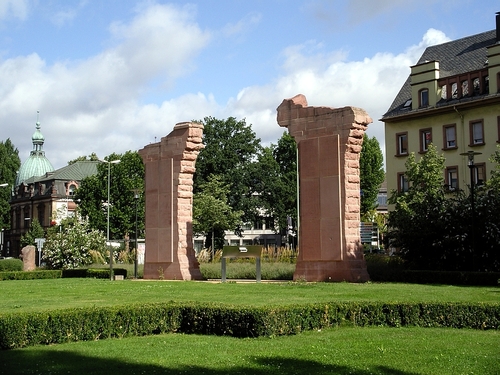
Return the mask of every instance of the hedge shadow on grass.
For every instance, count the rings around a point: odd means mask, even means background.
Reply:
[[[288,357],[259,357],[251,360],[258,368],[251,365],[232,366],[228,368],[215,368],[206,367],[195,364],[168,367],[150,364],[140,364],[111,359],[104,359],[80,355],[70,351],[33,350],[0,351],[0,372],[13,375],[18,374],[38,374],[65,375],[73,373],[100,375],[107,375],[114,373],[122,375],[153,374],[175,375],[180,374],[231,375],[251,374],[258,375],[289,374],[313,374],[320,375],[343,374],[365,375],[372,374],[374,370],[388,375],[414,375],[416,374],[391,368],[387,366],[377,366],[373,369],[362,370],[346,366],[330,365],[310,360],[304,360]]]

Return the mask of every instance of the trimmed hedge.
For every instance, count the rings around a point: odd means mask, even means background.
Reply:
[[[5,280],[22,280],[45,279],[68,278],[87,278],[110,279],[110,270],[102,268],[103,269],[82,269],[60,270],[45,270],[6,272],[0,272],[0,281]],[[117,268],[113,270],[114,275],[122,275],[124,279],[127,277],[127,270],[122,268]]]
[[[0,259],[0,271],[22,271],[23,269],[23,261],[19,259],[13,258],[8,258],[4,259]]]
[[[336,302],[324,304],[293,305],[289,306],[244,307],[216,304],[176,303],[166,303],[109,307],[95,307],[28,313],[21,313],[0,315],[0,349],[10,349],[42,344],[50,344],[156,334],[173,332],[218,335],[227,335],[235,337],[250,337],[288,335],[308,330],[343,325],[367,326],[372,325],[393,327],[408,326],[463,328],[478,329],[500,329],[500,304],[424,303],[388,303]]]
[[[381,282],[398,282],[407,283],[430,284],[459,285],[490,286],[495,286],[499,285],[500,277],[500,273],[496,272],[476,272],[454,271],[407,270],[405,267],[403,260],[397,256],[391,256],[376,254],[365,255],[368,272],[372,281]]]
[[[5,272],[0,272],[0,280],[24,280],[45,279],[52,279],[61,278],[62,274],[62,270],[36,270],[34,271],[27,271]]]

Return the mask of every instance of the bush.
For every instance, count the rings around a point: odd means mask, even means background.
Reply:
[[[171,332],[219,335],[227,335],[235,337],[251,337],[286,335],[295,334],[307,330],[343,325],[366,326],[372,325],[393,327],[406,326],[464,328],[477,329],[500,329],[500,308],[499,304],[414,303],[333,302],[329,303],[300,305],[255,307],[239,307],[207,303],[193,303],[166,303],[109,307],[94,307],[30,313],[13,313],[0,316],[0,349],[10,349],[42,344],[50,344],[121,337],[157,334]]]
[[[61,270],[36,270],[34,271],[18,271],[0,272],[0,280],[24,280],[45,279],[50,279],[61,278]]]
[[[23,269],[23,264],[22,260],[13,258],[7,258],[5,259],[0,259],[0,272],[3,271],[22,271]]]

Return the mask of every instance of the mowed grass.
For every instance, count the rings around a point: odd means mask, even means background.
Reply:
[[[265,374],[347,374],[366,375],[370,374],[411,375],[417,374],[440,375],[480,374],[489,375],[500,374],[500,333],[496,331],[480,331],[437,328],[420,328],[345,327],[314,331],[308,331],[295,336],[243,339],[228,337],[174,334],[97,341],[33,347],[0,352],[0,374],[93,374],[98,375],[117,374],[124,375],[147,374],[206,374],[210,375]]]
[[[322,330],[309,331],[293,336],[248,338],[242,339],[230,337],[173,334],[73,343],[0,351],[0,374],[157,374],[226,374],[353,374],[357,375],[380,374],[401,375],[430,374],[500,374],[500,330],[485,331],[461,329],[406,327],[398,328],[376,327],[352,327],[347,325]],[[115,281],[91,279],[58,279],[52,280],[0,281],[0,314],[91,306],[105,306],[175,301],[217,302],[226,304],[259,306],[341,301],[420,302],[464,302],[500,304],[500,287],[466,287],[435,285],[365,283],[361,284],[342,283],[262,282],[230,283],[182,281],[155,281],[133,280]]]
[[[5,281],[0,283],[0,314],[19,311],[36,311],[77,307],[121,305],[128,304],[179,301],[215,302],[236,305],[249,305],[258,306],[343,301],[419,302],[471,302],[500,303],[500,287],[472,287],[386,283],[366,283],[362,284],[342,283],[311,283],[291,282],[233,283],[182,281],[155,281],[133,280],[114,281],[95,279],[56,279],[46,280]]]

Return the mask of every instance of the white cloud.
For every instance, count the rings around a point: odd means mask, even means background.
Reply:
[[[336,107],[351,106],[363,108],[372,118],[374,122],[369,126],[368,135],[377,137],[382,147],[385,147],[383,123],[378,121],[387,110],[409,74],[411,65],[415,64],[427,46],[448,41],[447,37],[440,31],[429,29],[419,44],[410,47],[401,54],[378,53],[361,61],[348,61],[348,55],[342,51],[323,53],[319,45],[316,53],[305,55],[305,46],[291,46],[284,52],[287,57],[284,63],[286,74],[269,85],[247,87],[240,91],[236,97],[228,103],[228,109],[240,117],[245,117],[265,143],[275,142],[283,132],[276,122],[276,107],[285,99],[300,93],[305,95],[310,105]]]
[[[0,19],[4,19],[12,16],[19,19],[24,20],[27,16],[29,8],[29,0],[0,0]]]
[[[260,23],[262,17],[260,13],[255,12],[251,12],[235,23],[230,23],[225,26],[222,30],[222,34],[227,37],[232,37],[232,36],[241,34],[252,28]]]
[[[210,35],[200,29],[193,20],[192,8],[155,4],[145,8],[128,23],[116,23],[111,26],[114,45],[101,53],[86,60],[78,62],[59,62],[49,67],[37,54],[10,59],[0,62],[0,79],[2,83],[0,90],[0,123],[5,124],[20,124],[15,133],[17,138],[13,142],[21,150],[31,149],[30,140],[26,135],[34,132],[35,114],[38,109],[41,114],[42,132],[46,139],[45,149],[49,158],[55,166],[62,166],[72,158],[95,151],[102,156],[115,152],[126,152],[125,145],[133,145],[137,149],[137,133],[143,137],[146,132],[145,123],[137,125],[140,130],[129,135],[123,131],[134,117],[144,112],[139,103],[142,95],[147,92],[152,81],[161,85],[168,85],[192,68],[195,57],[209,42]],[[133,116],[123,118],[123,113],[130,113],[132,109]],[[157,109],[157,115],[165,115],[165,110]],[[168,131],[162,131],[158,136],[164,136]],[[22,161],[28,155],[21,154]],[[174,124],[161,124],[168,127]],[[193,100],[185,97],[181,100]],[[211,102],[208,98],[202,102]]]

